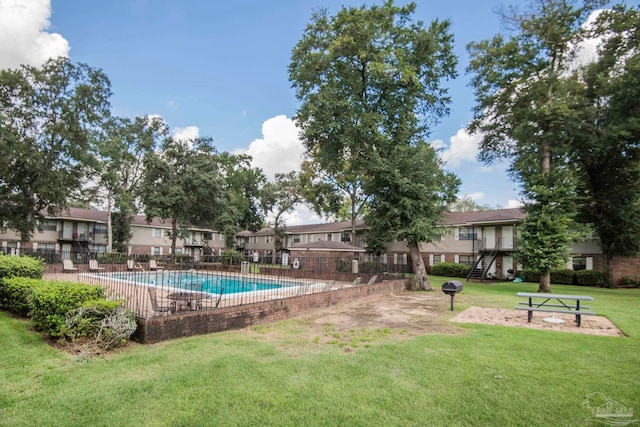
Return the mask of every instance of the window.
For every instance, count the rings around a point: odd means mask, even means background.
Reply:
[[[157,238],[162,237],[162,230],[157,228],[153,228],[152,231],[152,237]]]
[[[473,267],[475,263],[474,258],[473,256],[465,255],[461,255],[460,254],[458,263],[461,264],[471,267]]]
[[[313,242],[313,235],[309,234],[307,236],[307,242]]]
[[[297,234],[292,236],[293,242],[294,243],[300,243],[301,239],[299,234]]]
[[[437,255],[433,255],[433,261],[432,265],[434,266],[440,263],[444,262],[444,255],[439,254]]]
[[[183,254],[183,248],[176,248],[175,250],[175,254],[178,255]]]
[[[344,233],[342,236],[341,241],[345,243],[351,242],[351,237],[350,233]]]
[[[464,228],[459,228],[459,232],[458,236],[459,240],[477,240],[477,231],[475,228],[471,227],[462,227]]]
[[[40,225],[42,231],[57,231],[57,221],[53,220],[43,220]]]
[[[56,249],[56,244],[54,243],[38,243],[37,250],[37,252],[42,253],[55,253]]]
[[[106,224],[95,224],[94,227],[94,234],[96,235],[101,234],[105,235],[108,233],[108,229]]]
[[[203,232],[203,240],[208,241],[213,240],[213,237],[211,232]]]
[[[219,241],[223,241],[225,240],[225,236],[224,233],[219,233],[218,235],[218,239]]]
[[[585,270],[587,269],[587,261],[586,257],[573,257],[573,269],[574,271]]]
[[[327,241],[332,241],[332,233],[328,233],[327,236]]]
[[[257,236],[251,236],[250,238],[250,242],[255,244],[256,242],[257,244]]]
[[[91,245],[90,247],[92,252],[95,252],[100,254],[105,253],[106,253],[106,245]]]
[[[152,247],[151,254],[152,255],[156,256],[161,255],[161,248],[159,247]]]
[[[271,243],[273,240],[273,236],[265,236],[265,243]]]

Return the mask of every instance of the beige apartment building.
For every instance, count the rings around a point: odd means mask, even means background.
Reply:
[[[63,259],[84,260],[90,253],[94,256],[107,252],[107,212],[76,208],[71,208],[54,217],[47,217],[40,225],[42,231],[36,231],[29,242],[22,248],[19,233],[9,229],[0,232],[0,250],[5,253],[35,252],[44,256],[59,254]],[[149,255],[159,257],[171,254],[171,222],[155,219],[148,223],[144,215],[135,215],[131,227],[132,236],[128,244],[128,255]],[[225,239],[223,234],[213,230],[190,228],[186,238],[179,238],[176,242],[176,253],[190,255],[196,260],[207,254],[220,255],[225,248]]]
[[[438,241],[421,244],[420,249],[427,269],[443,262],[453,262],[468,265],[481,277],[511,278],[515,272],[521,269],[516,256],[521,225],[525,214],[518,208],[487,211],[446,213],[442,225],[442,237]],[[292,264],[295,258],[313,256],[318,257],[330,255],[342,259],[356,259],[360,262],[374,262],[389,266],[389,270],[411,264],[407,244],[401,241],[390,243],[385,254],[377,255],[366,253],[367,227],[363,221],[357,222],[355,235],[351,229],[351,221],[331,223],[287,226],[278,248],[276,236],[272,228],[264,228],[256,232],[242,231],[236,235],[236,248],[251,261]],[[26,250],[45,255],[50,254],[75,260],[85,259],[87,255],[104,253],[107,249],[107,212],[72,208],[54,217],[47,217],[41,225],[42,231],[36,232],[23,249],[19,235],[10,229],[0,233],[0,251],[7,253],[20,253]],[[157,219],[147,222],[144,216],[136,215],[132,223],[132,235],[127,248],[129,255],[167,256],[171,254],[170,222]],[[199,228],[190,228],[187,237],[176,240],[176,254],[188,254],[198,261],[206,255],[221,255],[225,248],[225,235],[217,231]],[[587,239],[572,246],[567,268],[577,270],[603,269],[603,258],[596,239]],[[630,274],[640,274],[640,258],[614,259],[614,279]]]

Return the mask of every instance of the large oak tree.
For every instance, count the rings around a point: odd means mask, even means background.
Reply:
[[[325,9],[314,14],[301,39],[294,48],[289,68],[290,78],[300,103],[297,117],[308,155],[326,175],[330,185],[340,183],[361,196],[352,198],[352,228],[355,228],[357,204],[363,197],[371,202],[369,219],[380,218],[374,226],[395,226],[386,237],[405,232],[405,223],[383,219],[388,213],[372,206],[389,206],[388,185],[394,188],[406,180],[403,175],[423,176],[406,170],[406,155],[413,149],[421,153],[421,146],[430,128],[447,110],[449,99],[445,88],[441,86],[442,79],[455,76],[456,59],[452,52],[452,40],[448,21],[434,21],[429,26],[412,18],[416,5],[395,6],[391,0],[379,6],[342,9],[332,17]],[[410,245],[415,271],[420,272],[417,283],[420,288],[428,286],[422,257],[412,254],[417,249]],[[420,216],[414,220],[424,225],[442,213],[434,210],[411,210]],[[433,233],[422,225],[413,231],[414,241],[424,241]],[[435,175],[442,173],[435,162],[422,166],[412,163],[410,167],[437,167],[429,172]],[[402,198],[397,209],[414,201]],[[383,178],[374,175],[389,171]],[[400,194],[410,197],[411,191]]]
[[[18,69],[0,70],[0,176],[0,225],[19,231],[22,240],[26,242],[38,227],[44,212],[53,215],[67,207],[69,198],[79,193],[87,175],[95,166],[95,136],[109,113],[110,82],[104,73],[85,64],[74,64],[65,58],[50,59],[40,67],[23,66]]]
[[[524,222],[520,250],[521,259],[529,266],[541,270],[539,292],[550,292],[550,269],[563,265],[574,237],[570,233],[577,208],[573,190],[576,184],[576,178],[567,154],[579,122],[579,115],[574,94],[579,88],[574,79],[567,78],[576,65],[577,50],[585,35],[583,25],[591,12],[605,3],[599,0],[586,0],[579,4],[571,0],[534,0],[527,3],[525,9],[510,8],[504,12],[503,17],[513,30],[508,36],[499,34],[488,40],[471,43],[468,47],[471,57],[469,68],[475,93],[474,119],[469,127],[470,131],[482,133],[479,158],[488,163],[498,159],[509,160],[511,173],[523,185],[525,200],[524,209],[528,215]]]

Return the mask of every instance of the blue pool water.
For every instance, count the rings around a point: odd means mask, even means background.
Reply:
[[[131,281],[138,283],[189,290],[202,286],[201,291],[219,295],[221,288],[224,288],[224,294],[267,290],[300,285],[300,282],[293,282],[279,283],[258,278],[252,277],[231,277],[207,273],[176,271],[167,271],[163,272],[139,272],[121,273],[113,274],[112,277],[117,279]]]

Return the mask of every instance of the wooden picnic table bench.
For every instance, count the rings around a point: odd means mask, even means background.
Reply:
[[[529,300],[519,302],[519,306],[516,307],[516,310],[524,310],[528,311],[528,322],[531,322],[533,311],[574,314],[578,328],[581,326],[581,315],[595,315],[594,311],[588,311],[589,306],[581,305],[581,301],[594,301],[593,297],[581,295],[570,295],[547,293],[535,293],[519,292],[516,296],[526,298]]]

